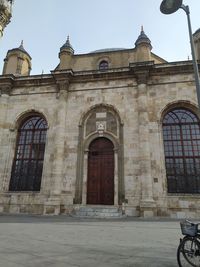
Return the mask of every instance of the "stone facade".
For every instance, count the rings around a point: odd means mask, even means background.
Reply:
[[[12,14],[12,4],[13,0],[0,0],[0,39],[3,35],[3,32],[5,27],[9,24]]]
[[[92,141],[98,138],[108,138],[114,145],[114,206],[121,208],[129,216],[152,216],[191,217],[198,218],[200,214],[200,194],[168,193],[162,127],[163,116],[170,110],[175,107],[187,108],[195,113],[200,119],[197,103],[193,69],[191,61],[169,63],[151,52],[151,45],[142,31],[134,49],[98,51],[83,55],[75,55],[68,39],[59,54],[60,63],[52,73],[35,76],[17,75],[7,69],[6,75],[0,76],[0,176],[0,211],[14,213],[55,214],[70,214],[76,209],[87,205],[87,188],[89,148]],[[21,122],[28,116],[35,113],[40,114],[47,122],[48,126],[40,191],[35,192],[27,191],[9,191],[9,186],[18,132]],[[99,65],[102,60],[108,62],[108,68],[100,70]],[[9,62],[9,57],[7,57],[7,67]]]

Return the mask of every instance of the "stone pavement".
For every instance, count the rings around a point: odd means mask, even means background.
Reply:
[[[163,219],[146,219],[134,218],[112,219],[81,219],[64,216],[56,216],[52,217],[46,216],[4,215],[0,215],[0,266],[3,267],[98,267],[138,267],[146,266],[151,267],[173,267],[177,266],[176,257],[176,251],[181,234],[180,232],[179,221]]]

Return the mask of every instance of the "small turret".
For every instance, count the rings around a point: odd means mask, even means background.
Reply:
[[[141,30],[141,32],[138,38],[135,43],[136,53],[136,61],[139,62],[146,61],[150,61],[151,59],[151,53],[152,47],[150,39],[147,36],[144,32],[143,27],[142,25]]]
[[[193,35],[195,49],[196,57],[197,60],[200,60],[200,27]]]
[[[72,58],[74,54],[74,50],[70,43],[69,37],[68,35],[66,43],[60,48],[60,51],[59,56],[60,60],[59,69],[69,69],[71,68],[71,64]]]
[[[9,24],[12,14],[12,6],[13,0],[0,0],[0,39],[3,35],[3,32],[5,27]]]
[[[30,75],[31,67],[31,58],[30,56],[24,48],[23,45],[23,41],[22,41],[19,47],[11,50],[8,50],[6,57],[4,60],[3,76],[5,74],[12,74],[21,76],[25,76]]]

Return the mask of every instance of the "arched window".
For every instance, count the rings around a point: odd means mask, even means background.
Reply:
[[[45,119],[38,115],[32,115],[25,120],[21,125],[18,130],[18,135],[16,145],[16,150],[14,159],[13,164],[11,177],[9,189],[11,191],[40,191],[41,180],[42,174],[44,155],[46,138],[47,127],[47,123]]]
[[[186,109],[177,108],[173,110],[166,114],[163,120],[163,132],[164,146],[165,156],[166,170],[168,185],[168,193],[200,193],[200,122],[197,116],[190,111]]]
[[[107,61],[106,60],[102,60],[99,64],[99,70],[107,70],[109,66]]]

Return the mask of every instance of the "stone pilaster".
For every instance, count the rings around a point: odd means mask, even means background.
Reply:
[[[8,102],[9,98],[9,93],[5,90],[0,89],[0,115],[1,113],[0,118],[0,128],[3,129],[4,129],[5,119],[7,111]],[[2,134],[2,131],[1,132]]]
[[[2,79],[2,83],[0,79],[0,129],[4,129],[5,127],[5,121],[6,117],[7,109],[9,98],[12,88],[12,80],[8,78],[6,79]],[[1,142],[1,137],[0,135],[0,144]],[[2,130],[1,133],[2,135]]]
[[[6,118],[8,110],[9,101],[9,97],[11,90],[11,86],[3,84],[1,85],[0,86],[0,147],[1,151],[4,151],[5,149],[5,144],[6,146],[8,142],[8,138],[7,136],[5,140],[6,133],[7,135],[6,131],[9,132],[8,125],[6,122]],[[7,151],[8,154],[5,157],[1,159],[0,166],[0,191],[4,191],[7,189],[6,176],[8,168],[7,156],[8,156],[10,151]]]
[[[68,84],[62,83],[63,84],[58,84],[59,88],[59,97],[57,100],[57,106],[56,110],[57,114],[55,124],[56,122],[56,126],[54,130],[56,131],[55,135],[54,146],[55,150],[54,159],[54,171],[53,169],[54,175],[54,182],[53,193],[56,194],[60,194],[62,190],[63,169],[64,152],[65,148],[65,139],[66,133],[65,129],[66,119],[66,113],[68,89]]]
[[[79,125],[79,136],[78,141],[79,139],[78,147],[77,156],[78,154],[77,161],[76,176],[75,193],[74,204],[82,204],[82,195],[83,181],[82,176],[83,178],[83,162],[84,158],[83,143],[83,126],[81,125]]]
[[[138,120],[139,126],[138,124],[139,132],[139,149],[140,171],[140,178],[141,184],[142,196],[140,204],[140,208],[141,216],[148,217],[154,216],[155,210],[155,203],[153,199],[153,182],[151,172],[151,157],[149,141],[149,128],[148,107],[147,84],[149,72],[148,70],[139,71],[135,72],[137,78],[138,86]]]
[[[69,83],[69,79],[68,78],[60,80],[60,79],[56,80],[57,92],[56,115],[55,120],[53,125],[55,133],[54,146],[54,154],[52,182],[51,190],[50,195],[44,206],[44,214],[54,214],[56,215],[60,213],[60,196],[62,192],[63,179],[64,175],[63,170],[64,170],[65,146],[65,141],[66,133],[65,129],[67,108],[67,102]]]

